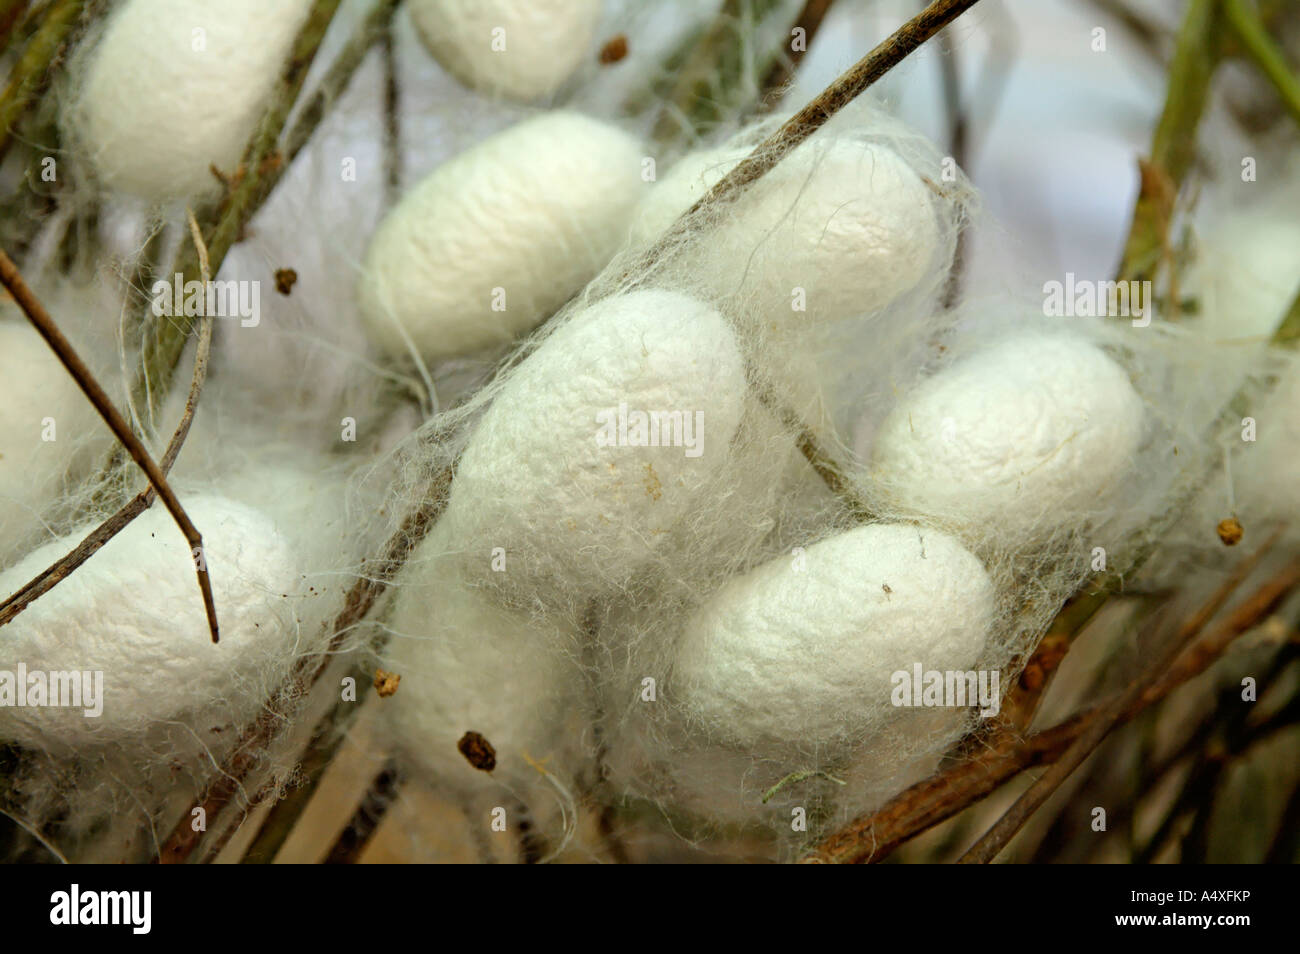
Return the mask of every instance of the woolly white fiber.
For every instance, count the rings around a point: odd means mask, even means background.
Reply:
[[[940,223],[933,191],[889,145],[847,138],[813,139],[796,148],[737,201],[709,239],[712,261],[704,279],[715,296],[742,295],[745,303],[776,323],[828,321],[875,312],[910,291],[952,255],[951,223]],[[643,244],[656,238],[746,156],[750,148],[728,146],[690,154],[677,163],[636,209],[632,239]],[[796,288],[806,291],[806,312],[793,310],[791,300]]]
[[[599,301],[564,324],[515,370],[481,419],[459,463],[445,520],[456,529],[456,540],[482,539],[484,566],[493,547],[505,549],[506,578],[557,574],[575,582],[623,584],[686,528],[682,524],[702,502],[702,490],[726,460],[731,439],[739,427],[745,399],[744,365],[732,330],[715,310],[686,296],[663,290],[640,290]]]
[[[113,16],[93,52],[71,112],[74,135],[104,185],[156,202],[213,193],[220,186],[210,167],[233,174],[312,2],[303,0],[128,0]]]
[[[1089,341],[1065,336],[1029,335],[1013,337],[969,356],[916,386],[884,420],[874,442],[872,474],[899,508],[914,513],[941,515],[971,530],[1009,536],[1047,532],[1080,520],[1105,503],[1106,495],[1132,467],[1144,430],[1144,406],[1123,368]]]
[[[422,41],[438,61],[461,82],[483,92],[524,101],[548,98],[574,73],[588,51],[602,12],[600,0],[408,0],[407,8]]]
[[[808,547],[805,553],[769,562],[723,586],[687,623],[674,665],[672,686],[688,718],[712,734],[739,746],[776,748],[820,745],[831,751],[852,745],[890,713],[891,674],[920,662],[929,670],[967,670],[979,658],[995,613],[994,586],[979,561],[949,535],[912,525],[877,524],[856,528]]]
[[[15,548],[31,540],[44,525],[42,515],[64,489],[64,474],[110,442],[111,434],[43,338],[24,320],[0,320],[0,473],[0,567],[10,559]]]
[[[440,526],[419,546],[399,578],[387,628],[392,634],[382,665],[402,677],[397,693],[383,703],[396,748],[440,786],[467,794],[503,785],[532,802],[527,793],[548,785],[536,765],[545,765],[566,789],[572,774],[573,741],[581,736],[582,675],[574,659],[579,650],[576,634],[548,619],[514,613],[492,602],[491,594],[462,574],[447,548],[452,541]],[[481,734],[495,750],[496,765],[490,772],[470,764],[457,745],[467,731]]]
[[[627,216],[642,193],[642,148],[635,138],[614,127],[573,112],[554,111],[517,124],[448,161],[415,187],[381,223],[367,251],[358,297],[371,337],[386,352],[400,356],[408,351],[407,336],[427,362],[507,342],[535,327],[583,286],[606,262],[624,238]]]
[[[0,706],[0,738],[49,749],[126,741],[146,735],[163,723],[184,720],[199,734],[253,719],[286,675],[301,648],[295,617],[300,577],[296,549],[268,518],[253,509],[220,496],[181,494],[187,511],[203,535],[221,630],[220,644],[212,644],[188,544],[161,504],[144,512],[84,564],[4,627],[0,668],[13,673],[21,663],[28,672],[103,673],[103,711],[98,717],[87,717],[82,708]],[[39,548],[0,576],[0,589],[12,593],[73,547],[94,525]]]

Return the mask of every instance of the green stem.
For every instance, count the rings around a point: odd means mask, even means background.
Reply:
[[[9,81],[0,93],[0,159],[4,156],[12,141],[12,132],[34,99],[37,92],[43,84],[51,65],[59,54],[74,24],[82,11],[84,0],[56,0],[51,7],[15,65]]]
[[[1267,32],[1257,11],[1243,0],[1222,0],[1223,11],[1228,22],[1245,51],[1271,83],[1296,122],[1300,124],[1300,83],[1290,70],[1283,54]]]
[[[1218,0],[1190,0],[1170,66],[1168,91],[1162,114],[1154,133],[1148,168],[1135,206],[1132,225],[1119,270],[1120,280],[1153,280],[1165,252],[1175,196],[1194,160],[1197,128],[1207,100],[1210,81],[1221,56]]]
[[[279,151],[279,139],[312,63],[341,0],[317,0],[297,37],[289,61],[271,98],[271,104],[249,144],[235,182],[215,210],[215,223],[204,230],[213,275],[218,273],[226,254],[239,241],[247,224],[275,187],[288,165]],[[148,417],[157,414],[166,399],[170,380],[194,323],[193,317],[173,316],[155,322],[153,334],[146,336],[139,372],[132,388],[133,401],[148,408]],[[198,280],[199,264],[196,251],[187,243],[178,255],[171,273],[184,275],[183,281]]]

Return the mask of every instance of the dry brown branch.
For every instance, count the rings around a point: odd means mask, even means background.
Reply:
[[[19,271],[7,254],[0,250],[0,281],[7,289],[109,427],[147,477],[151,486],[161,499],[187,539],[191,550],[213,642],[217,642],[219,637],[215,605],[201,537],[173,492],[163,472],[113,404],[111,400],[23,279]]]
[[[84,0],[57,0],[45,12],[40,25],[27,44],[11,73],[9,81],[0,92],[0,159],[4,156],[12,140],[13,131],[36,97],[49,72],[51,65],[59,56],[74,25],[81,15]],[[23,5],[18,4],[19,9],[6,11],[15,18],[8,23],[11,29]]]
[[[770,106],[777,102],[794,76],[802,59],[813,41],[835,0],[805,0],[804,5],[790,31],[792,38],[795,30],[803,30],[803,49],[790,48],[789,53],[777,58],[761,83],[760,101]]]
[[[406,518],[387,544],[383,556],[370,567],[363,567],[364,575],[349,589],[343,608],[328,627],[331,636],[328,648],[317,656],[303,657],[290,679],[291,696],[299,699],[317,682],[348,631],[365,617],[414,549],[437,520],[444,509],[455,467],[454,463],[433,477],[429,485],[416,497],[425,502]],[[242,736],[231,757],[191,808],[202,808],[207,819],[213,822],[239,791],[243,780],[256,766],[265,747],[276,738],[282,725],[282,717],[266,708],[261,716]],[[203,838],[204,832],[194,831],[190,824],[192,812],[186,812],[161,848],[157,861],[164,863],[182,863],[188,860]],[[205,850],[209,858],[216,855],[237,826],[231,826]],[[359,682],[357,703],[337,703],[354,712],[359,706],[366,683]],[[330,722],[329,716],[321,724]]]
[[[213,271],[218,273],[226,254],[240,238],[255,212],[261,207],[289,165],[278,147],[282,133],[314,58],[341,0],[317,0],[295,40],[285,68],[270,98],[270,104],[246,149],[241,165],[242,173],[230,177],[230,187],[212,214],[212,226],[204,232]],[[145,337],[140,369],[132,388],[132,401],[152,413],[159,411],[167,394],[170,379],[193,325],[183,318],[171,317],[153,324],[152,332]],[[191,277],[199,270],[198,256],[186,246],[177,257],[169,274]]]
[[[1054,762],[1104,711],[1104,706],[1086,710],[1053,727],[1025,738],[1005,729],[996,729],[984,740],[985,750],[979,758],[962,762],[900,793],[878,810],[856,820],[824,839],[804,860],[808,863],[869,863],[880,860],[912,837],[951,817],[998,789],[1001,785],[1028,768]],[[1206,670],[1238,636],[1252,628],[1300,586],[1300,563],[1291,563],[1257,589],[1205,637],[1186,650],[1153,682],[1146,686],[1121,716],[1125,722],[1169,695],[1172,691]]]
[[[1212,618],[1217,614],[1276,541],[1276,533],[1248,559],[1242,561],[1204,604],[1179,629],[1175,637],[1153,665],[1122,694],[1106,706],[1051,767],[1024,792],[1004,815],[959,859],[959,863],[990,863],[1028,820],[1056,790],[1085,760],[1130,711],[1143,692],[1161,677],[1190,641],[1196,638]]]

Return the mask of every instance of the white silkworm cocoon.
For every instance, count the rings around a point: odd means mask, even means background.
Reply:
[[[0,738],[47,749],[128,741],[168,722],[185,721],[198,733],[251,721],[282,682],[303,646],[295,618],[295,604],[300,595],[299,557],[290,541],[260,512],[222,497],[181,493],[185,509],[202,533],[221,631],[221,642],[212,644],[189,545],[160,503],[144,512],[75,571],[4,627],[0,648],[0,694],[5,692],[6,673],[16,674],[10,691],[17,692],[17,666],[25,666],[29,684],[35,673],[79,673],[84,692],[80,705],[55,707],[34,702],[29,685],[25,705],[0,705]],[[0,576],[0,592],[13,593],[69,550],[94,527],[85,526],[68,538],[45,544]],[[85,692],[100,679],[99,713],[88,717]]]
[[[382,665],[402,677],[396,694],[382,703],[397,749],[439,785],[469,793],[502,784],[518,792],[547,786],[545,776],[533,766],[544,764],[565,786],[583,729],[581,722],[582,673],[575,660],[579,650],[576,633],[566,631],[556,620],[512,612],[493,602],[491,591],[474,585],[446,549],[450,537],[441,525],[416,550],[399,579],[387,628],[391,635]],[[495,751],[495,767],[474,766],[457,746],[469,731],[483,736]]]
[[[44,527],[42,516],[64,490],[64,476],[107,447],[113,436],[51,349],[34,328],[24,320],[0,320],[0,386],[4,392],[0,404],[0,567]]]
[[[105,185],[155,202],[214,193],[220,185],[210,167],[233,173],[275,86],[296,35],[311,5],[309,0],[130,0],[114,13],[92,54],[70,114],[74,138]]]
[[[502,549],[507,583],[517,574],[551,578],[556,573],[573,582],[623,584],[662,551],[698,510],[711,479],[724,465],[745,404],[745,369],[733,331],[711,307],[673,291],[639,290],[598,301],[563,325],[515,370],[479,422],[459,461],[445,520],[456,529],[455,540],[481,542],[485,564],[491,547]]]
[[[875,438],[871,476],[881,483],[891,502],[905,511],[929,515],[971,530],[1015,540],[1018,535],[1040,536],[1077,523],[1102,506],[1132,466],[1144,433],[1145,409],[1125,370],[1091,342],[1066,336],[1029,335],[1010,338],[961,360],[914,387],[887,416]]]
[[[789,749],[817,746],[823,753],[845,753],[891,717],[891,675],[920,663],[928,670],[968,670],[980,656],[995,614],[994,586],[980,562],[953,538],[939,531],[901,524],[873,524],[828,538],[790,557],[773,560],[725,584],[687,622],[673,667],[671,690],[691,722],[701,724],[708,733],[742,747]]]
[[[815,320],[830,321],[879,310],[907,293],[952,258],[954,244],[952,223],[941,223],[933,191],[888,145],[847,138],[813,138],[796,148],[741,196],[707,237],[707,260],[699,280],[716,296],[740,295],[744,303],[777,325]],[[726,147],[698,152],[682,158],[644,199],[636,211],[632,234],[634,243],[652,242],[748,154],[748,150]],[[806,298],[806,312],[792,307],[799,289]]]
[[[614,127],[573,112],[555,111],[517,124],[444,163],[411,191],[381,223],[368,248],[358,292],[362,314],[372,339],[389,354],[407,354],[409,340],[427,362],[511,341],[534,328],[573,295],[607,262],[625,236],[626,218],[645,188],[640,172],[643,150],[635,138]]]
[[[461,82],[483,92],[523,101],[548,98],[574,73],[588,51],[602,12],[600,0],[408,0],[407,8],[422,41],[436,59]]]

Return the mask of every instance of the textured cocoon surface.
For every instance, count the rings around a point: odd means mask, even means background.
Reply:
[[[483,92],[525,101],[549,97],[575,71],[588,51],[601,14],[600,0],[408,0],[407,8],[422,42],[444,67],[465,84]]]
[[[823,140],[813,138],[799,146],[746,191],[707,240],[711,265],[702,279],[716,296],[739,294],[764,315],[779,321],[833,320],[876,311],[915,288],[934,269],[941,255],[952,258],[952,238],[940,226],[932,191],[889,146],[847,138]],[[694,153],[680,160],[638,206],[632,240],[645,243],[656,238],[750,152],[726,147]],[[792,311],[792,290],[797,287],[806,290],[807,313]]]
[[[75,140],[107,187],[159,201],[215,192],[219,185],[209,165],[232,174],[264,108],[312,0],[127,0],[112,18],[91,57],[72,115]]]
[[[485,565],[492,547],[506,550],[506,583],[518,575],[551,577],[555,573],[582,585],[622,584],[658,553],[702,503],[702,491],[725,462],[743,411],[745,388],[743,364],[733,332],[717,312],[694,299],[669,291],[643,290],[601,300],[563,324],[515,370],[480,421],[460,460],[445,518],[460,543],[475,539]],[[666,427],[657,446],[633,446],[634,432],[606,447],[598,440],[600,415],[617,415],[621,404],[631,412],[674,414],[693,428],[702,413],[697,457],[684,446],[670,446]]]
[[[16,548],[33,539],[43,526],[42,514],[63,490],[66,471],[90,458],[113,438],[107,428],[42,337],[24,320],[0,320],[0,447],[0,567],[10,561]]]
[[[300,647],[293,604],[300,580],[295,549],[270,520],[257,511],[221,497],[180,494],[187,512],[202,533],[221,631],[221,643],[212,644],[188,544],[161,503],[149,508],[74,572],[5,626],[0,646],[0,669],[14,671],[20,661],[30,671],[103,671],[103,716],[88,719],[81,708],[0,708],[0,738],[46,747],[124,741],[171,720],[192,720],[195,732],[247,722],[255,716],[286,675]],[[0,576],[0,590],[12,593],[69,550],[94,527],[86,525],[70,538],[44,545]]]
[[[408,353],[403,328],[420,354],[429,361],[507,342],[535,327],[583,286],[606,262],[624,238],[626,217],[642,192],[640,144],[621,130],[575,113],[558,111],[539,116],[505,130],[443,164],[412,190],[380,224],[367,251],[358,297],[372,339],[390,354]],[[498,289],[504,290],[504,310],[493,310]]]
[[[528,763],[530,758],[563,778],[571,774],[569,763],[583,730],[579,717],[583,677],[573,658],[578,651],[576,637],[552,621],[514,613],[493,603],[490,591],[474,585],[445,550],[449,537],[441,525],[418,547],[399,578],[387,629],[393,634],[385,653],[384,667],[402,676],[397,693],[381,703],[398,748],[437,785],[471,793],[501,784],[520,792],[542,785],[545,778]],[[496,768],[490,773],[472,766],[456,745],[468,730],[482,734],[496,751]]]
[[[999,537],[1055,529],[1079,519],[1105,503],[1106,495],[1132,466],[1143,435],[1145,410],[1125,371],[1097,347],[1078,337],[1029,335],[1011,338],[958,362],[914,387],[885,419],[874,443],[872,475],[881,483],[892,502],[906,511],[936,515]]]
[[[673,669],[671,690],[689,718],[715,736],[741,746],[781,746],[802,747],[851,745],[894,712],[891,702],[891,673],[921,663],[926,670],[967,670],[978,660],[994,615],[994,587],[980,562],[947,534],[910,525],[877,524],[857,528],[812,545],[801,555],[773,560],[724,585],[686,624]]]

